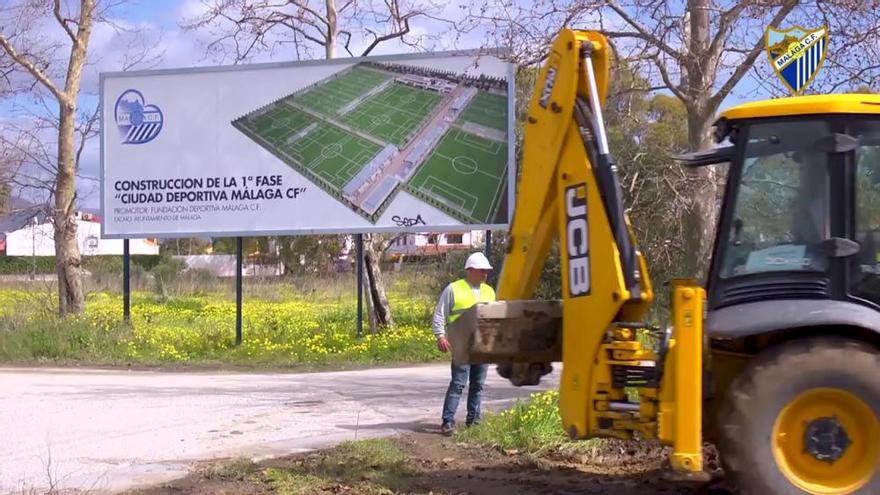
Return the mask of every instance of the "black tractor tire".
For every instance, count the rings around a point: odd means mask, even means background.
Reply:
[[[721,460],[727,479],[738,488],[741,495],[801,495],[807,493],[789,480],[776,462],[772,446],[773,428],[779,414],[790,401],[807,390],[818,388],[842,389],[856,396],[874,411],[875,418],[880,416],[880,353],[877,348],[855,340],[836,337],[816,337],[786,342],[766,350],[757,356],[731,384],[724,395],[718,415],[719,440],[718,444]],[[873,477],[854,494],[865,495],[880,495],[880,474],[875,466]]]

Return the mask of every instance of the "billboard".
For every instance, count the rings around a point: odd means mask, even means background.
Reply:
[[[415,231],[503,228],[508,225],[513,205],[514,163],[513,126],[514,67],[490,51],[450,52],[234,66],[109,73],[101,74],[101,200],[103,237],[160,236],[216,236]]]

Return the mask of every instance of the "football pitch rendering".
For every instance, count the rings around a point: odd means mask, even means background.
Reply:
[[[328,123],[317,121],[305,112],[285,105],[280,105],[254,121],[254,132],[288,162],[292,161],[306,169],[313,178],[318,177],[332,187],[339,189],[358,172],[365,163],[379,151],[379,145],[351,134],[340,128]],[[296,134],[303,131],[308,131],[300,136]]]
[[[507,108],[507,97],[489,93],[480,93],[476,95],[460,118],[462,120],[479,124],[499,130],[506,131],[508,127]]]
[[[369,88],[379,84],[391,77],[380,72],[359,68],[353,68],[341,77],[329,80],[325,83],[311,88],[298,97],[297,101],[304,106],[322,114],[331,115],[362,94]]]
[[[431,93],[415,88],[395,84],[388,87],[379,94],[363,103],[345,117],[344,121],[350,125],[382,140],[401,146],[405,145],[408,141],[409,136],[431,113],[442,98],[440,95]]]
[[[438,201],[444,206],[455,210],[460,217],[464,217],[475,223],[486,223],[497,208],[505,178],[508,157],[506,144],[481,138],[453,128],[444,137],[410,182],[409,187],[413,193],[431,203]]]
[[[503,89],[480,87],[459,76],[422,70],[413,75],[407,73],[411,68],[387,67],[376,64],[359,64],[236,119],[232,124],[251,139],[369,221],[375,223],[396,195],[403,190],[466,224],[491,224],[496,217],[507,177],[508,155],[506,81],[496,84]]]

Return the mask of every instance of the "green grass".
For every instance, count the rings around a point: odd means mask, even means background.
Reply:
[[[299,466],[267,469],[264,473],[264,478],[272,492],[294,495],[333,492],[331,487],[348,486],[351,493],[365,494],[389,494],[401,486],[404,480],[418,472],[410,464],[405,453],[387,439],[371,439],[360,441],[347,441],[322,456],[308,460]]]
[[[258,467],[253,461],[247,458],[238,458],[215,463],[207,464],[196,469],[197,474],[206,480],[221,481],[243,481],[251,477],[256,471]]]
[[[460,217],[476,223],[489,223],[494,216],[506,178],[507,158],[507,144],[489,140],[452,128],[448,132],[408,184],[409,189],[418,196],[437,202]]]
[[[323,82],[313,88],[309,89],[295,97],[297,102],[320,113],[327,115],[333,115],[344,106],[380,83],[386,80],[391,76],[374,71],[361,68],[354,68],[336,77]]]
[[[0,362],[25,363],[42,362],[104,364],[228,364],[252,366],[290,367],[307,369],[390,363],[423,362],[442,359],[430,330],[431,299],[406,297],[391,292],[390,296],[396,327],[374,336],[356,337],[356,302],[354,297],[317,299],[284,292],[275,300],[247,298],[243,306],[243,343],[235,347],[235,302],[215,293],[165,298],[137,291],[133,296],[131,325],[122,323],[122,299],[120,295],[101,292],[88,295],[85,315],[63,319],[56,318],[52,294],[0,289]]]
[[[558,391],[531,394],[530,400],[518,402],[515,406],[498,414],[488,414],[478,426],[458,431],[457,436],[459,440],[468,444],[508,451],[515,450],[521,453],[540,454],[564,448],[572,448],[585,443],[572,443],[565,433],[558,411]]]
[[[456,441],[467,446],[492,449],[508,454],[521,454],[527,457],[561,461],[567,464],[578,463],[589,465],[592,472],[614,474],[651,472],[660,469],[666,457],[663,446],[656,441],[644,440],[628,441],[604,438],[595,438],[584,440],[571,440],[565,432],[559,412],[559,391],[551,391],[532,394],[529,400],[519,402],[511,408],[497,414],[487,414],[479,425],[458,431],[455,436]]]
[[[459,121],[471,122],[496,129],[504,131],[508,130],[507,98],[503,96],[484,92],[479,92],[471,101],[466,109],[459,117]]]
[[[246,493],[277,493],[283,495],[304,495],[338,493],[348,493],[362,495],[385,495],[397,492],[412,477],[419,473],[403,451],[389,439],[370,439],[359,441],[346,441],[334,448],[290,462],[269,462],[264,465],[258,465],[247,459],[235,459],[208,464],[195,470],[194,474],[202,480],[213,482],[240,482],[250,490]]]
[[[415,132],[421,124],[429,118],[432,111],[442,99],[439,94],[394,83],[379,93],[362,102],[350,113],[345,116],[343,120],[354,128],[387,142],[393,143],[400,147],[404,146],[408,142],[411,133]]]

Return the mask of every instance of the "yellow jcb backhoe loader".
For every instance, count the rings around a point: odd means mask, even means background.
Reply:
[[[541,71],[528,108],[522,162],[508,248],[498,282],[498,303],[479,304],[463,315],[449,331],[455,361],[497,364],[499,373],[516,385],[534,385],[560,360],[560,412],[565,429],[574,440],[595,437],[657,440],[671,447],[670,473],[704,475],[703,441],[717,443],[726,475],[746,494],[880,494],[880,424],[880,95],[827,95],[784,98],[745,104],[723,112],[714,124],[715,149],[678,158],[690,167],[727,164],[726,187],[706,284],[685,280],[671,280],[670,324],[664,329],[644,323],[655,292],[624,209],[616,166],[609,153],[602,112],[609,76],[609,47],[601,33],[562,29]],[[561,255],[562,301],[534,301],[534,289],[554,238],[558,239]]]

